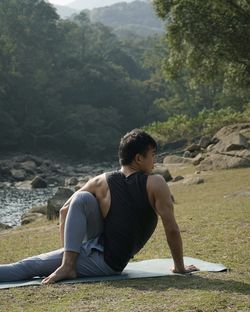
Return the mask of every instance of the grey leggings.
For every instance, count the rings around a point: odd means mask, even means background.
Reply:
[[[85,192],[78,192],[73,198],[70,204],[66,219],[64,236],[65,238],[65,248],[60,249],[47,253],[27,258],[15,263],[3,265],[0,265],[0,282],[9,281],[13,281],[29,279],[36,276],[42,277],[50,275],[53,272],[61,265],[64,250],[67,251],[73,251],[79,253],[77,261],[77,274],[79,277],[84,276],[90,276],[107,275],[120,274],[107,265],[104,260],[103,253],[103,246],[98,243],[98,239],[103,230],[103,221],[97,200],[91,193]]]

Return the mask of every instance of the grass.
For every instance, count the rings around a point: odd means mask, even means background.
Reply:
[[[193,311],[197,312],[208,311],[250,311],[250,283],[249,272],[250,258],[249,233],[250,201],[249,197],[239,196],[226,196],[239,191],[250,191],[250,168],[245,169],[225,170],[210,172],[201,172],[206,183],[197,185],[184,185],[180,182],[170,185],[171,190],[176,200],[175,210],[177,219],[181,229],[184,245],[185,255],[209,261],[222,263],[231,269],[226,273],[199,273],[194,276],[180,277],[175,276],[158,278],[88,284],[64,285],[52,285],[40,287],[26,287],[0,291],[0,311],[98,311],[158,311]],[[33,224],[16,228],[0,233],[0,263],[15,261],[21,258],[55,249],[59,247],[58,226],[56,221],[51,222],[43,220]],[[143,250],[136,256],[135,260],[170,257],[170,253],[166,243],[163,228],[160,221],[157,229],[152,237]],[[190,174],[195,171],[192,166],[171,166],[170,171],[173,176]]]

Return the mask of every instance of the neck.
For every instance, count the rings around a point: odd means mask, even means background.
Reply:
[[[122,165],[121,168],[121,172],[126,176],[128,176],[135,172],[140,171],[140,168],[135,164],[132,163],[128,165]]]

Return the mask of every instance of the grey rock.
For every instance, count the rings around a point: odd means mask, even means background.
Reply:
[[[56,193],[53,197],[48,200],[47,207],[47,218],[50,220],[58,217],[59,216],[59,212],[62,207],[68,199],[72,196],[74,192],[70,189],[69,188],[59,187]]]
[[[182,180],[185,178],[182,176],[177,176],[173,178],[172,181],[173,182],[177,182]]]
[[[200,147],[198,144],[192,143],[194,144],[190,144],[192,145],[188,146],[186,150],[192,153],[192,152],[199,151],[200,151],[201,148]]]
[[[211,142],[211,137],[209,136],[205,136],[201,137],[201,138],[198,144],[200,147],[204,149],[208,147]]]
[[[198,166],[203,159],[204,161],[204,157],[202,153],[199,153],[199,154],[195,156],[196,157],[192,159],[192,164],[196,166],[197,164]]]
[[[20,168],[26,171],[31,172],[29,171],[33,172],[36,168],[37,166],[35,162],[36,161],[31,160],[26,160],[26,161],[19,164]]]
[[[189,185],[193,185],[200,184],[204,183],[204,179],[200,177],[192,177],[185,179],[183,183],[184,184]]]
[[[18,181],[22,181],[25,180],[26,175],[26,171],[22,169],[11,169],[10,171],[13,178]]]
[[[11,226],[10,226],[7,224],[0,223],[0,231],[10,229],[13,227]]]
[[[192,153],[190,151],[186,151],[183,153],[183,157],[186,158],[191,158],[192,157]]]
[[[65,180],[65,184],[66,188],[68,186],[73,186],[77,185],[79,181],[78,180],[76,177],[72,177],[70,178],[66,178]]]
[[[47,185],[46,181],[42,178],[38,176],[37,176],[32,180],[31,184],[33,189],[34,188],[46,188],[47,186]]]
[[[166,182],[171,181],[173,179],[169,171],[166,166],[159,164],[155,164],[155,168],[152,170],[152,174],[158,174],[163,176]]]
[[[183,163],[187,164],[190,163],[190,164],[192,163],[192,159],[186,158],[180,156],[174,155],[170,155],[166,156],[163,160],[163,163],[166,164],[185,164]]]
[[[21,217],[21,225],[25,225],[36,221],[39,219],[43,218],[44,216],[44,214],[40,213],[32,212],[34,213],[26,212],[28,213],[24,213]]]

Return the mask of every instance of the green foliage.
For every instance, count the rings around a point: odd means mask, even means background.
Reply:
[[[145,73],[138,59],[133,56],[134,45],[128,50],[108,28],[100,24],[91,23],[87,15],[83,11],[72,20],[60,20],[53,7],[45,1],[37,0],[2,0],[0,4],[0,127],[0,146],[5,149],[12,148],[34,151],[41,149],[52,149],[80,157],[93,158],[109,157],[115,154],[119,138],[125,131],[152,121],[148,113],[152,100],[151,92],[141,79]]]
[[[239,122],[250,122],[249,104],[242,113],[236,111],[229,107],[222,109],[216,110],[212,109],[212,110],[205,109],[200,112],[194,117],[189,117],[186,115],[181,114],[170,117],[167,121],[161,122],[155,122],[151,124],[144,127],[144,129],[152,135],[158,140],[160,144],[177,140],[184,138],[191,139],[194,137],[199,137],[203,135],[213,135],[223,126]]]
[[[188,69],[191,81],[196,84],[201,82],[210,83],[219,77],[222,79],[225,92],[248,92],[250,83],[250,59],[249,55],[250,47],[250,6],[249,1],[229,0],[231,1],[209,0],[205,2],[201,0],[194,1],[190,0],[173,1],[167,0],[154,0],[154,5],[159,16],[168,21],[167,28],[167,39],[169,50],[169,54],[166,59],[166,70],[168,77],[176,77],[182,74],[182,69]]]

